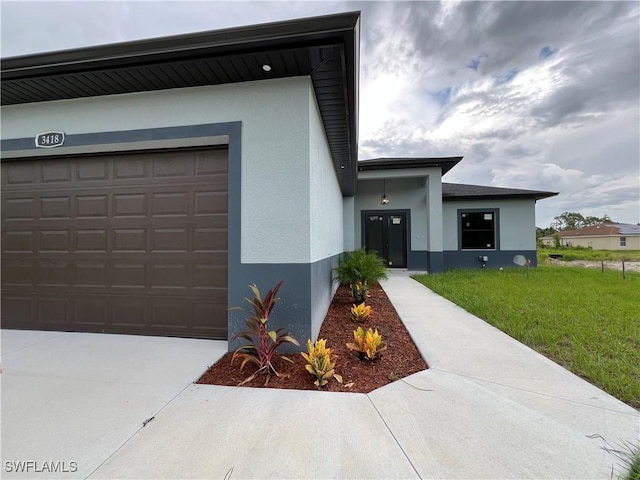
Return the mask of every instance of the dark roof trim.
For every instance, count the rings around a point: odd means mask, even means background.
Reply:
[[[450,170],[462,160],[462,156],[454,157],[428,158],[380,158],[358,161],[358,171],[386,170],[424,168],[429,168],[440,167],[443,175]]]
[[[217,30],[124,42],[5,58],[2,59],[2,81],[26,76],[31,77],[44,74],[67,73],[117,66],[136,65],[142,62],[147,63],[164,62],[178,58],[184,60],[192,56],[238,54],[244,51],[269,50],[275,47],[290,48],[293,39],[298,47],[326,42],[327,36],[336,35],[336,38],[344,35],[345,31],[353,31],[359,20],[360,12],[352,12],[344,14],[339,14]]]
[[[531,199],[538,200],[558,195],[557,192],[517,189],[485,186],[462,184],[442,183],[442,191],[443,201],[479,200],[482,199]]]
[[[354,195],[357,176],[357,166],[360,12],[349,12],[340,14],[121,43],[7,58],[1,60],[1,104],[7,105],[178,88],[300,76],[310,76],[339,182],[344,195]],[[264,64],[272,65],[272,70],[266,73],[262,68]]]

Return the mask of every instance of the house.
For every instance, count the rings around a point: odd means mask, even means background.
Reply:
[[[595,250],[640,250],[640,225],[616,223],[605,223],[586,227],[580,229],[561,231],[552,236],[542,237],[542,242],[548,246],[554,246],[557,238],[561,246],[567,246],[591,248]]]
[[[511,266],[516,253],[535,260],[534,203],[555,193],[442,183],[442,176],[462,158],[379,159],[357,162],[360,13],[345,14],[2,59],[2,326],[6,328],[81,331],[230,339],[229,348],[236,347],[235,335],[244,328],[244,313],[227,308],[242,305],[252,283],[265,290],[283,280],[282,301],[272,320],[299,339],[316,338],[336,287],[331,272],[342,253],[363,245],[380,251],[390,266],[437,272],[447,268]]]

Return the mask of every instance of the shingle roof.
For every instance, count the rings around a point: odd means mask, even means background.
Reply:
[[[482,199],[519,198],[529,198],[537,200],[559,195],[557,192],[531,190],[495,187],[464,184],[442,183],[442,192],[443,200],[459,200]]]
[[[579,229],[557,232],[562,237],[574,237],[597,236],[609,236],[626,235],[631,236],[636,235],[640,235],[640,225],[624,224],[605,224],[593,225]]]

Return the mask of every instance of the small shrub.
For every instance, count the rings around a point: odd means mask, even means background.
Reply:
[[[302,352],[301,354],[308,363],[305,367],[307,371],[316,377],[314,384],[318,387],[325,386],[333,376],[339,383],[342,383],[342,376],[335,374],[335,360],[332,360],[331,349],[326,348],[326,340],[322,339],[318,339],[314,345],[309,338],[307,345],[308,354]]]
[[[347,343],[346,346],[351,350],[358,352],[361,358],[368,360],[373,360],[379,356],[387,347],[383,345],[382,337],[378,332],[376,328],[375,332],[371,327],[365,332],[362,327],[358,327],[358,329],[354,331],[354,337],[355,343]]]
[[[242,385],[254,379],[257,375],[262,374],[266,375],[265,387],[267,385],[272,373],[279,377],[286,376],[277,372],[272,363],[273,358],[278,348],[287,343],[299,345],[297,340],[281,328],[274,330],[269,330],[268,325],[269,316],[278,300],[276,296],[283,283],[281,280],[275,287],[268,291],[263,300],[259,290],[256,285],[249,286],[254,295],[254,299],[244,298],[253,308],[253,314],[248,317],[246,323],[249,329],[238,334],[235,338],[243,338],[251,343],[240,347],[232,355],[231,364],[238,356],[243,359],[239,370],[241,371],[247,362],[257,364],[258,370],[238,385]],[[289,358],[282,356],[283,359],[293,363]]]
[[[353,298],[356,304],[365,302],[368,291],[371,285],[380,280],[387,278],[386,267],[383,260],[374,252],[363,249],[345,253],[334,270],[334,280],[339,281],[341,284],[350,286]]]
[[[356,306],[355,303],[351,309],[351,314],[354,319],[359,322],[363,322],[365,320],[371,315],[372,307],[367,305],[366,306],[364,302]]]

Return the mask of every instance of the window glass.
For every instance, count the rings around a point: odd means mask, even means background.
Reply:
[[[461,233],[461,239],[462,249],[496,249],[495,234],[495,216],[494,212],[487,212],[477,211],[469,212],[461,211]]]
[[[626,237],[620,237],[620,246],[626,246]]]

